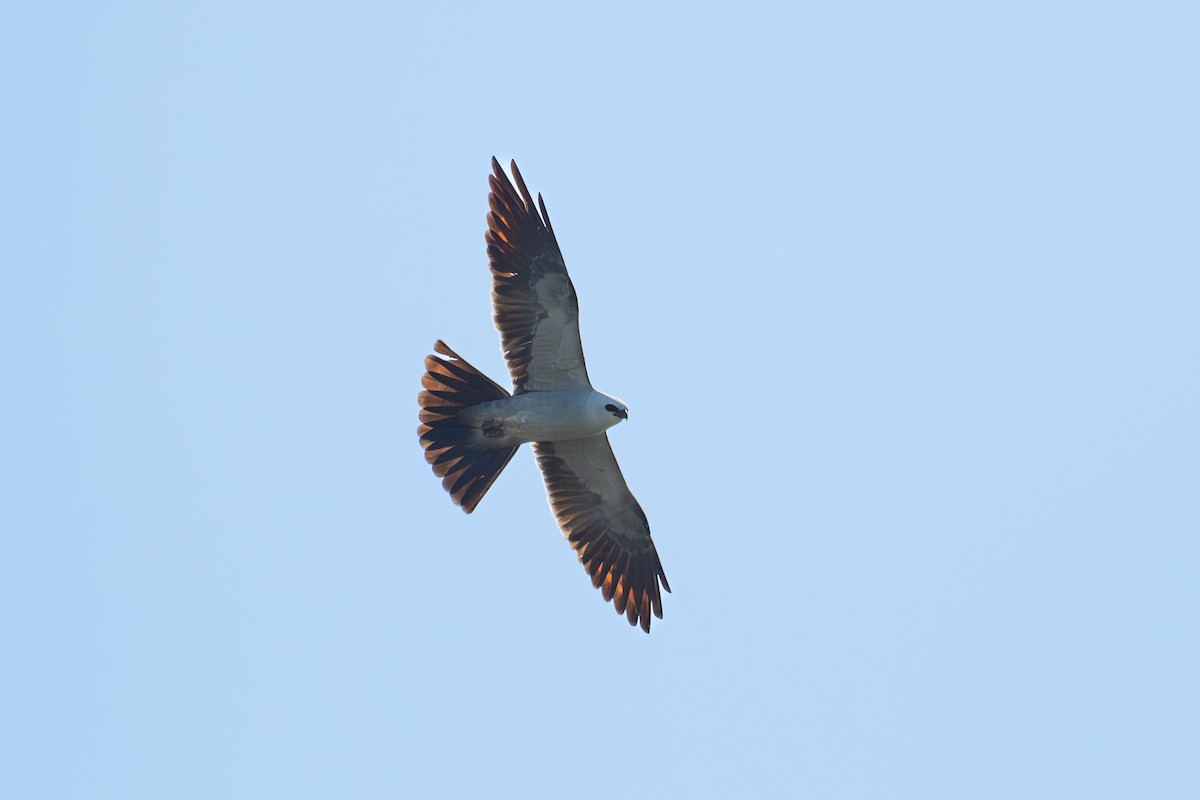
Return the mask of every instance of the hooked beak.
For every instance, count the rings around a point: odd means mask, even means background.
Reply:
[[[616,416],[623,420],[628,420],[628,411],[624,409],[620,409],[615,412],[615,417]]]

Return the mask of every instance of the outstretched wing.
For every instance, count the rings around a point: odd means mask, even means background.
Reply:
[[[489,176],[490,188],[486,240],[493,281],[492,301],[495,324],[501,335],[503,353],[514,385],[514,394],[535,390],[590,386],[579,335],[577,298],[540,195],[536,207],[514,161],[510,166],[520,194],[493,157],[493,175]]]
[[[612,601],[618,613],[624,613],[631,625],[639,624],[648,634],[651,624],[650,613],[662,619],[661,587],[669,593],[670,589],[650,534],[648,522],[640,506],[628,489],[606,435],[582,439],[534,443],[538,464],[543,474],[551,506],[565,536],[606,601]]]

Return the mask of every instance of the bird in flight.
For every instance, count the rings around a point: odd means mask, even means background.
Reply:
[[[512,183],[493,157],[486,239],[492,279],[493,317],[513,386],[511,394],[438,340],[427,359],[419,398],[419,438],[427,459],[454,503],[471,514],[522,443],[531,442],[546,485],[549,502],[560,528],[603,597],[633,624],[649,633],[652,615],[662,619],[661,590],[670,591],[644,512],[626,485],[605,431],[629,417],[625,403],[595,390],[588,379],[580,338],[577,299],[540,193],[536,207],[514,160],[511,164]]]

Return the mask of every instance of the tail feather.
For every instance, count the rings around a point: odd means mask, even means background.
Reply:
[[[463,409],[510,396],[509,392],[464,360],[439,339],[434,347],[436,353],[449,358],[427,355],[425,362],[426,372],[422,379],[423,389],[417,398],[420,406],[418,434],[428,462],[455,504],[461,506],[466,513],[472,512],[518,449],[481,445],[478,431],[458,421],[458,413]]]

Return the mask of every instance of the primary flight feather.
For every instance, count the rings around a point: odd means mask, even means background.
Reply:
[[[670,591],[644,512],[627,487],[605,431],[629,416],[625,403],[594,390],[587,375],[578,327],[578,301],[540,194],[536,205],[514,161],[510,168],[516,187],[493,157],[486,239],[491,271],[493,316],[513,386],[511,394],[438,340],[426,360],[421,392],[418,434],[427,459],[454,503],[471,513],[523,442],[531,442],[545,481],[549,502],[561,529],[604,599],[648,634],[652,615],[662,618],[661,590]]]

